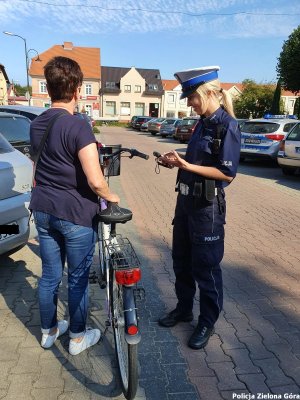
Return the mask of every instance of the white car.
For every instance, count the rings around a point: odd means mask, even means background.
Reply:
[[[29,212],[28,208],[30,199],[33,170],[33,165],[31,160],[13,147],[10,144],[0,133],[0,180],[1,184],[0,197],[0,255],[11,251],[16,250],[26,244],[29,238],[33,237],[34,231],[30,235],[30,226],[34,222],[29,223]]]
[[[280,144],[277,160],[279,165],[282,168],[282,172],[286,175],[293,175],[297,170],[297,168],[300,173],[300,122],[294,126],[285,139]]]

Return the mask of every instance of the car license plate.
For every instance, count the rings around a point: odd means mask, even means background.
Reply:
[[[188,130],[186,129],[181,129],[181,132],[188,132]]]
[[[249,138],[245,138],[244,141],[244,143],[251,144],[260,144],[261,142],[261,140],[259,139]]]
[[[7,225],[5,225],[2,226],[3,229],[1,229],[0,234],[0,241],[7,239],[7,238],[15,235],[19,233],[19,227],[17,223],[18,222],[13,222],[9,224],[8,225],[16,225],[16,229],[11,230],[11,232],[8,231],[7,226]]]

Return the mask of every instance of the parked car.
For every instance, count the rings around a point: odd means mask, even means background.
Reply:
[[[8,113],[19,114],[24,116],[28,118],[32,121],[33,120],[39,115],[48,109],[44,107],[25,106],[19,105],[7,105],[5,106],[0,106],[0,112],[4,112]]]
[[[173,137],[176,131],[178,126],[181,124],[182,120],[183,119],[171,118],[167,118],[161,125],[160,129],[160,133],[161,137],[173,136],[171,137]]]
[[[92,117],[85,113],[75,112],[74,111],[74,115],[80,118],[81,119],[82,119],[86,120],[91,127],[94,127],[96,123],[96,122]]]
[[[4,112],[22,115],[30,119],[31,121],[48,109],[49,108],[43,107],[28,106],[16,105],[9,105],[5,106],[0,106],[0,112]],[[92,127],[95,126],[95,120],[87,114],[86,113],[74,112],[74,116],[75,115],[82,119],[85,119]]]
[[[133,128],[137,130],[140,130],[142,124],[146,122],[151,120],[153,118],[151,117],[144,116],[142,117],[138,117],[133,123]]]
[[[153,118],[145,122],[140,126],[140,130],[144,132],[147,132],[148,130],[148,125],[150,121],[152,121]]]
[[[237,121],[239,125],[240,129],[242,129],[242,127],[245,121],[248,121],[248,119],[239,119],[238,117]]]
[[[148,126],[148,130],[152,135],[156,135],[156,133],[160,132],[160,128],[162,123],[164,122],[166,118],[154,118],[153,120],[149,122]]]
[[[175,139],[180,141],[180,143],[184,143],[189,141],[194,131],[199,120],[199,117],[187,117],[183,119],[181,123],[178,127],[176,133],[175,131],[174,137]]]
[[[285,139],[280,142],[279,150],[277,158],[278,163],[282,170],[283,174],[288,175],[292,175],[298,170],[300,173],[300,121],[292,129],[288,134]]]
[[[28,158],[18,151],[0,134],[0,180],[1,184],[0,197],[0,255],[17,249],[27,243],[28,238],[32,237],[30,235],[29,214],[28,207],[30,199],[32,179],[33,169],[33,164]],[[6,230],[8,225],[16,225],[16,231],[12,234],[8,234]]]
[[[143,117],[141,116],[133,116],[131,119],[131,120],[128,125],[133,128],[134,126],[133,125],[136,119],[140,117]]]
[[[4,112],[0,112],[0,132],[8,141],[12,146],[23,153],[30,158],[30,150],[31,146],[30,141],[30,121],[28,118],[18,114],[13,114]]]
[[[288,118],[282,114],[282,116],[278,115],[274,116],[267,114],[264,118],[248,120],[243,123],[241,131],[241,160],[249,157],[253,158],[260,157],[276,159],[278,153],[280,140],[283,140],[291,129],[298,121],[294,118]]]

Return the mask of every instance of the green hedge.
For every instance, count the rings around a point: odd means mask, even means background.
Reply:
[[[128,122],[111,121],[102,121],[96,120],[96,126],[111,126],[126,127],[128,126]]]

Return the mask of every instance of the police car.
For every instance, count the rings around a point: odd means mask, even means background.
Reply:
[[[243,122],[241,129],[241,155],[240,159],[242,160],[249,157],[264,157],[274,159],[276,159],[278,154],[280,141],[284,139],[293,126],[298,122],[295,116],[287,115],[274,115],[268,114],[260,119],[254,119]]]

